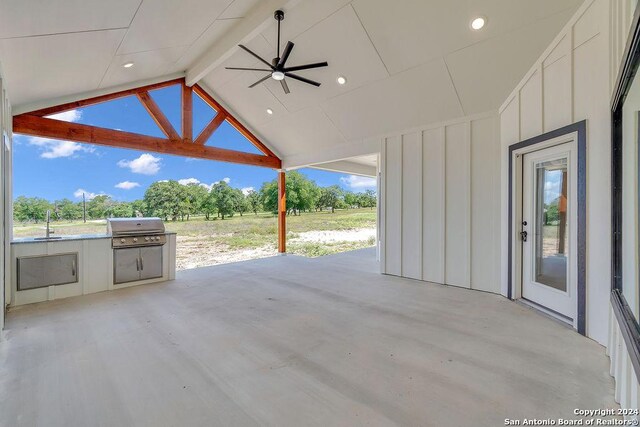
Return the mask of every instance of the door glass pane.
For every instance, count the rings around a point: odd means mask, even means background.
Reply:
[[[536,163],[536,188],[535,265],[535,281],[562,291],[567,291],[568,224],[567,210],[567,158]]]

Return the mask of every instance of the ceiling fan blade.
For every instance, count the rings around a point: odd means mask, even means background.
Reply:
[[[268,62],[249,49],[245,46],[240,44],[238,46],[256,58],[265,64],[272,70],[275,68]]]
[[[314,86],[318,87],[322,84],[297,75],[291,73],[285,72],[286,76],[300,81]]]
[[[284,79],[280,81],[285,94],[289,94],[290,92],[289,88],[285,80]]]
[[[251,88],[252,88],[256,86],[266,80],[270,78],[271,76],[271,74],[268,74],[268,75],[262,78],[253,84],[248,87]]]
[[[263,71],[270,72],[273,70],[267,69],[250,68],[238,67],[225,67],[225,69],[232,70],[239,70],[258,71]]]
[[[277,65],[277,68],[282,68],[288,59],[292,50],[294,46],[294,42],[288,41],[283,52],[282,56],[279,61]]]
[[[287,68],[284,69],[285,72],[294,71],[304,70],[308,69],[324,67],[328,66],[328,62],[318,62],[320,63],[315,63],[296,66],[291,67]]]

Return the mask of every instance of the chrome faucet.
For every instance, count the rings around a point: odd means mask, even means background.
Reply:
[[[49,210],[47,210],[46,215],[46,238],[49,239],[51,234],[54,234],[55,232],[53,229],[52,231],[50,227],[51,211]]]

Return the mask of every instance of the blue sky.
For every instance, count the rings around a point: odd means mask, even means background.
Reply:
[[[259,189],[263,182],[274,179],[277,173],[272,169],[195,159],[99,146],[16,135],[14,139],[14,196],[43,197],[49,200],[65,199],[80,200],[83,192],[89,197],[98,194],[107,194],[118,200],[128,201],[142,198],[147,187],[154,181],[173,179],[185,182],[199,182],[207,186],[224,179],[233,187],[244,189]],[[59,114],[52,118],[161,137],[165,137],[136,97],[129,97]],[[337,184],[345,189],[357,192],[375,188],[375,182],[371,179],[304,168],[302,172],[322,186]],[[176,130],[180,131],[180,90],[178,85],[150,92],[153,98],[167,116]],[[209,140],[208,145],[257,153],[261,153],[232,127],[225,122]],[[194,95],[194,135],[198,135],[216,112]]]

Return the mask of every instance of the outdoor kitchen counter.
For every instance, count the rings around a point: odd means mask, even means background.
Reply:
[[[12,270],[10,298],[7,298],[10,307],[118,289],[120,288],[170,280],[175,279],[176,232],[165,232],[166,242],[162,247],[162,277],[121,284],[114,284],[114,250],[112,246],[112,236],[108,234],[91,234],[58,236],[48,239],[40,239],[36,237],[16,238],[11,243],[11,264],[19,267]],[[59,284],[50,285],[51,281]]]
[[[49,239],[39,237],[30,237],[16,238],[11,241],[11,244],[36,243],[50,243],[72,241],[84,240],[105,239],[111,239],[112,236],[105,234],[82,234],[80,235],[71,235],[55,236]],[[164,234],[168,236],[177,234],[174,232],[165,232]]]
[[[98,239],[110,239],[111,236],[104,234],[83,234],[79,235],[73,235],[57,236],[48,239],[44,238],[36,237],[30,237],[16,238],[11,241],[11,244],[34,243],[49,243],[65,241],[89,240]]]

